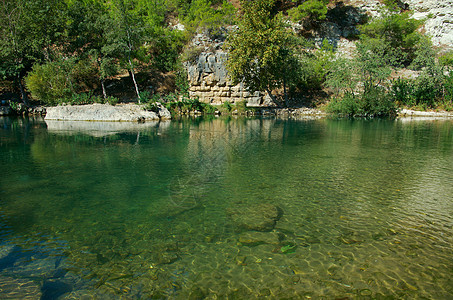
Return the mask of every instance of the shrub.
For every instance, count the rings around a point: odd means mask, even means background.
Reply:
[[[418,43],[422,36],[417,30],[423,21],[412,19],[409,12],[397,13],[391,10],[383,11],[381,16],[364,25],[360,26],[361,33],[360,38],[361,43],[366,44],[373,52],[382,53],[385,59],[386,63],[392,66],[399,67],[403,65],[409,65],[415,57],[415,53]]]
[[[347,93],[340,97],[333,98],[327,108],[328,113],[336,114],[341,116],[354,117],[393,117],[396,115],[397,109],[395,104],[389,94],[381,87],[366,87],[364,92],[358,95],[354,95],[353,93]]]
[[[415,105],[414,99],[412,93],[414,87],[412,81],[406,79],[400,78],[398,78],[391,81],[391,85],[390,89],[391,95],[395,103],[402,105],[410,106]]]
[[[328,11],[327,5],[329,1],[327,0],[307,0],[300,5],[296,7],[289,10],[288,13],[291,19],[296,22],[305,19],[307,19],[309,23],[324,20]]]
[[[233,108],[233,104],[232,106],[231,102],[227,101],[221,104],[220,109],[228,113],[229,112],[231,112]]]
[[[190,85],[188,78],[188,74],[184,66],[179,66],[177,71],[175,80],[176,90],[178,93],[186,97],[190,96],[189,95],[189,91]]]
[[[32,98],[43,102],[49,105],[54,105],[63,102],[78,103],[87,102],[92,95],[84,95],[83,92],[93,88],[93,78],[98,78],[96,74],[96,69],[89,61],[80,61],[76,62],[73,58],[46,63],[41,65],[35,65],[32,70],[25,79],[27,87],[31,94]]]

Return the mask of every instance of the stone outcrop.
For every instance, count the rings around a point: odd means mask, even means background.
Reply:
[[[144,106],[132,104],[118,105],[114,106],[107,104],[93,104],[89,105],[74,105],[72,106],[68,105],[52,107],[48,107],[45,120],[81,121],[123,121],[132,122],[165,119],[169,118],[170,114],[166,108],[161,105],[158,105],[158,112],[150,111],[144,109]]]
[[[243,101],[247,101],[248,106],[259,106],[265,104],[270,104],[270,99],[265,93],[261,92],[249,93],[242,83],[236,85],[232,83],[228,75],[225,63],[228,57],[227,53],[221,50],[217,50],[214,52],[203,52],[199,55],[195,64],[189,64],[187,67],[190,86],[189,93],[191,98],[198,98],[201,102],[219,105],[227,101],[233,103]]]

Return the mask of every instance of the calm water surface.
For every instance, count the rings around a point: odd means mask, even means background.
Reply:
[[[453,299],[453,121],[371,121],[236,119],[186,120],[128,126],[122,123],[46,123],[42,120],[1,118],[0,123],[0,299],[116,299],[203,299],[252,299],[347,298]],[[251,223],[259,222],[263,216],[255,213],[263,203],[279,209],[279,219],[266,232],[246,231],[232,212]],[[249,244],[244,237],[256,239]]]

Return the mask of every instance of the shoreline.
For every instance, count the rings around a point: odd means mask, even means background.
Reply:
[[[16,115],[36,115],[45,116],[45,120],[64,121],[90,121],[113,122],[140,122],[162,120],[168,120],[172,118],[170,112],[160,103],[157,104],[157,112],[146,110],[144,105],[140,105],[133,103],[126,103],[113,106],[108,104],[66,105],[47,107],[41,106],[31,107],[24,113]],[[212,115],[253,117],[256,116],[271,116],[287,118],[320,119],[333,116],[320,109],[304,107],[294,108],[258,107],[248,107],[248,110],[239,112],[235,110],[227,113],[218,111]],[[422,120],[443,119],[453,119],[453,112],[441,111],[418,111],[405,108],[400,108],[395,119],[418,119]],[[192,116],[211,115],[192,111],[190,112],[176,114],[175,116]],[[15,111],[3,109],[1,116],[14,115]]]

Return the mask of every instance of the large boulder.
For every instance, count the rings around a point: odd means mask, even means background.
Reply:
[[[246,205],[238,205],[229,209],[228,209],[227,213],[230,217],[235,227],[240,231],[271,231],[275,227],[276,221],[280,218],[281,214],[281,210],[276,206],[271,204],[264,204]]]

